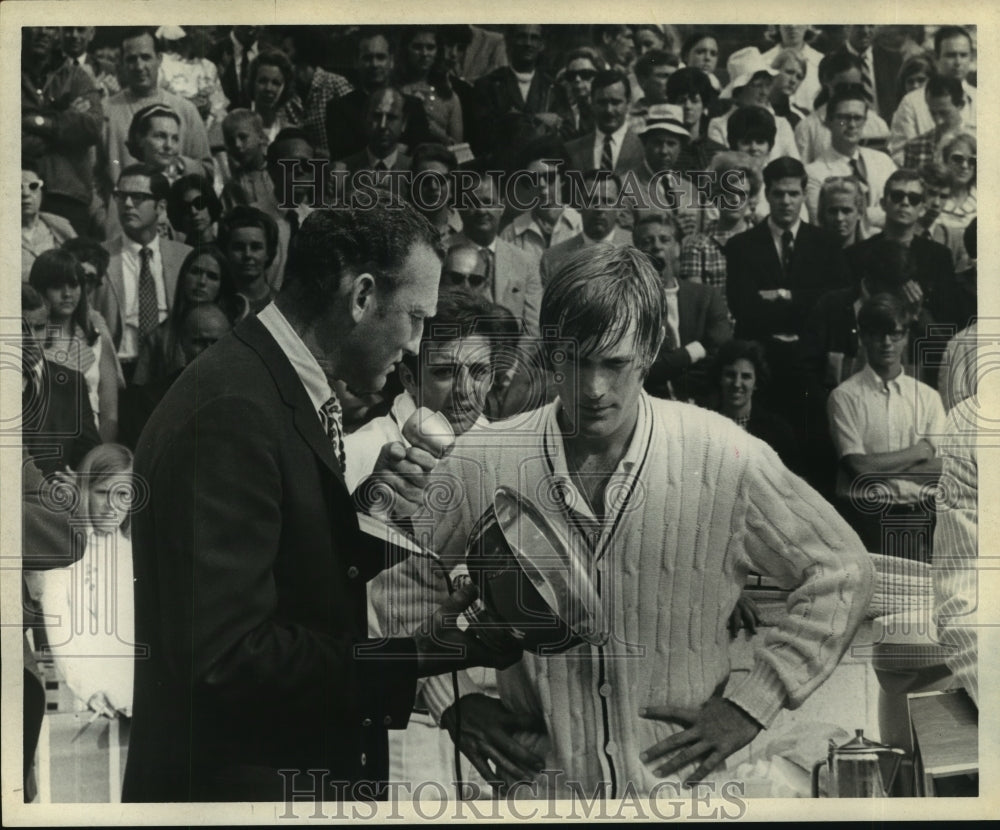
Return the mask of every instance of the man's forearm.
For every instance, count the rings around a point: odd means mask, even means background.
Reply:
[[[845,456],[843,461],[854,475],[877,473],[897,474],[905,472],[915,465],[933,458],[933,451],[926,442],[921,441],[916,444],[903,450],[881,453],[853,454]]]

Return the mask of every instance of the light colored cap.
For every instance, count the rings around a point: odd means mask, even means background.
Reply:
[[[758,48],[750,46],[737,51],[730,56],[727,62],[727,71],[731,82],[720,94],[720,98],[731,98],[736,91],[750,83],[753,77],[759,73],[766,73],[772,77],[777,76],[780,72],[768,66]]]
[[[658,130],[664,131],[690,138],[690,132],[683,126],[683,111],[680,106],[668,104],[654,104],[648,108],[643,126],[635,131],[639,136]]]

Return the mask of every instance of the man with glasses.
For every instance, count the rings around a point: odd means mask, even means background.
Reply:
[[[836,491],[843,511],[869,551],[930,562],[931,556],[930,541],[934,521],[932,489],[927,486],[937,480],[941,467],[935,446],[944,433],[945,413],[937,390],[906,375],[901,364],[912,319],[902,299],[892,294],[878,294],[865,301],[858,313],[858,325],[867,365],[832,391],[827,403],[831,432],[840,462]],[[909,528],[908,544],[897,534]],[[885,544],[890,533],[899,544]],[[925,534],[920,532],[927,520],[931,523]],[[871,509],[875,501],[880,509]]]
[[[968,321],[962,320],[959,290],[956,280],[951,252],[946,246],[921,234],[920,218],[924,211],[925,185],[916,171],[903,168],[893,173],[887,180],[881,204],[885,214],[884,231],[851,247],[846,254],[853,274],[868,273],[879,256],[879,250],[886,240],[901,244],[909,250],[904,274],[900,275],[905,299],[928,313],[935,324],[949,323],[961,329]],[[924,379],[931,383],[936,369],[924,366]]]
[[[173,300],[180,267],[191,248],[185,244],[161,238],[157,230],[158,221],[165,213],[170,184],[163,174],[145,165],[137,164],[126,167],[119,178],[113,194],[123,233],[106,244],[110,257],[107,279],[97,292],[96,305],[109,327],[126,380],[130,381],[134,371],[142,338],[168,316]]]
[[[826,123],[831,135],[831,146],[806,168],[808,179],[806,194],[806,202],[811,223],[819,224],[818,207],[820,189],[827,178],[836,176],[851,177],[859,181],[867,196],[867,216],[869,224],[881,228],[885,222],[885,215],[880,206],[880,198],[887,180],[896,169],[895,163],[885,153],[859,145],[869,108],[863,84],[841,85],[835,89],[826,107]]]
[[[521,323],[524,333],[530,337],[538,334],[538,316],[542,291],[538,266],[528,255],[511,244],[498,237],[499,224],[503,211],[493,179],[484,174],[472,194],[463,194],[463,201],[458,205],[463,225],[462,233],[454,237],[454,245],[465,243],[477,247],[486,265],[486,274],[492,301],[508,309]]]

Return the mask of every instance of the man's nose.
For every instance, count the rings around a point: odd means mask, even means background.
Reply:
[[[603,397],[607,390],[608,384],[603,372],[596,370],[583,370],[579,376],[580,390],[584,397],[591,400],[598,400]]]

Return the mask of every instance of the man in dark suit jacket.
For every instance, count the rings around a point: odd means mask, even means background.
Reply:
[[[414,638],[367,639],[366,582],[387,564],[384,548],[365,543],[343,475],[343,434],[340,403],[331,390],[335,377],[359,392],[378,389],[404,353],[417,353],[422,319],[435,313],[441,258],[433,228],[410,208],[369,211],[317,210],[303,222],[292,249],[285,282],[277,300],[206,351],[172,386],[144,429],[135,456],[135,475],[149,486],[149,503],[133,515],[136,639],[149,647],[149,659],[137,662],[131,741],[122,798],[129,801],[289,800],[293,789],[315,787],[317,800],[381,798],[388,771],[387,728],[406,726],[418,677],[468,665],[485,656],[483,647],[442,616],[468,605],[476,591],[458,591]],[[387,444],[375,467],[383,482],[400,494],[395,506],[414,510],[423,495],[418,483],[435,462],[428,452]],[[441,657],[458,645],[463,659]]]
[[[49,477],[68,468],[75,469],[90,450],[101,443],[90,402],[86,383],[81,373],[61,365],[52,364],[44,358],[42,348],[48,323],[48,308],[36,290],[26,283],[22,283],[23,344],[22,349],[22,443],[26,453],[45,477]]]
[[[393,65],[391,46],[387,35],[377,31],[370,31],[360,39],[358,44],[357,67],[358,82],[354,90],[347,94],[329,101],[326,108],[325,125],[330,159],[342,159],[365,148],[367,138],[364,128],[364,116],[371,93],[387,85],[390,81]],[[404,116],[407,126],[399,139],[410,149],[422,142],[431,140],[426,113],[420,100],[408,95],[404,97]]]
[[[712,357],[724,343],[732,337],[732,328],[724,299],[716,288],[687,280],[678,280],[671,264],[670,245],[673,240],[673,227],[661,214],[647,214],[638,221],[633,231],[635,246],[651,258],[661,276],[667,298],[667,330],[658,354],[643,384],[648,392],[659,397],[689,400],[705,405],[709,396],[709,374],[706,367],[706,358]]]
[[[495,138],[495,124],[511,111],[535,116],[550,112],[555,104],[555,92],[552,78],[538,66],[545,46],[542,27],[535,24],[516,24],[509,27],[505,35],[510,66],[500,66],[477,80],[474,85],[475,97],[478,103],[477,116],[469,142],[477,156],[487,155],[497,150]]]
[[[229,101],[229,109],[245,108],[250,106],[251,97],[247,88],[247,83],[249,66],[258,54],[261,47],[258,37],[261,28],[253,26],[233,26],[226,38],[213,45],[209,56],[216,65],[223,91]]]
[[[865,66],[865,72],[874,85],[872,107],[886,122],[890,121],[898,103],[897,96],[898,74],[903,62],[904,56],[902,52],[885,48],[878,40],[877,26],[869,25],[849,25],[846,42],[836,51],[850,53],[860,58]]]
[[[405,111],[405,96],[396,87],[385,87],[373,93],[367,101],[363,119],[363,128],[367,144],[360,150],[337,161],[333,167],[334,171],[345,171],[352,174],[362,170],[381,172],[396,170],[405,171],[411,169],[411,158],[400,150],[400,140],[407,126]]]
[[[631,88],[627,76],[615,70],[604,70],[595,75],[591,90],[592,110],[597,129],[590,133],[567,143],[566,148],[569,159],[568,169],[583,171],[597,169],[609,169],[621,176],[630,171],[637,175],[642,169],[645,155],[642,143],[638,137],[628,126],[627,117],[631,99]]]
[[[731,238],[724,249],[727,265],[727,304],[736,318],[735,331],[736,338],[759,341],[764,347],[773,374],[768,396],[771,407],[797,427],[802,423],[803,385],[800,371],[799,342],[804,321],[822,293],[849,284],[850,278],[846,260],[838,242],[824,231],[799,219],[807,178],[802,163],[795,159],[782,157],[768,164],[763,171],[765,196],[770,208],[770,217],[753,228]]]

